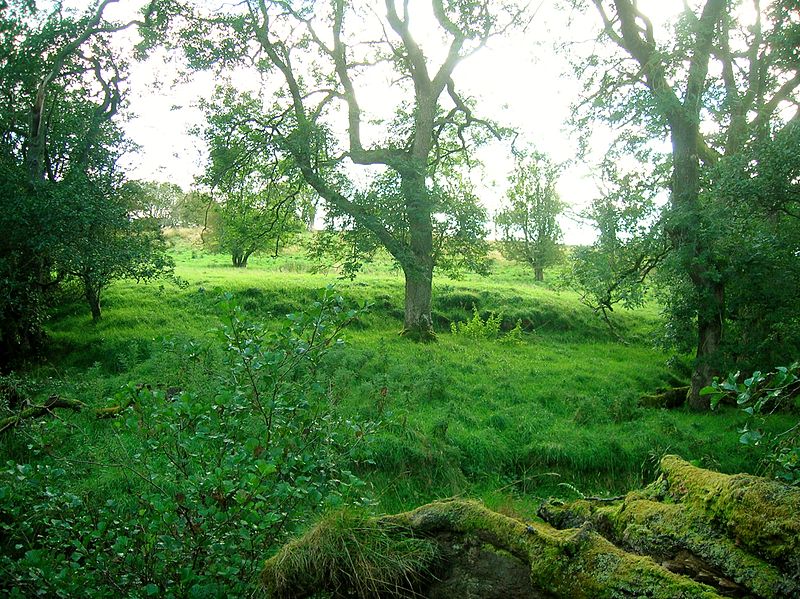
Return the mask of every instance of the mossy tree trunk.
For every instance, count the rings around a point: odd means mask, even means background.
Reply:
[[[762,478],[744,475],[728,476],[697,468],[671,455],[662,460],[662,478],[646,488],[612,500],[598,499],[546,504],[540,512],[546,522],[525,522],[496,513],[478,503],[458,500],[432,503],[406,513],[362,520],[355,526],[331,522],[339,516],[328,517],[306,535],[284,547],[265,564],[261,581],[271,597],[306,597],[323,590],[358,597],[498,598],[503,597],[592,597],[709,598],[726,596],[787,597],[800,594],[800,491]]]

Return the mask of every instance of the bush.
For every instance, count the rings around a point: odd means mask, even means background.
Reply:
[[[269,549],[326,506],[363,503],[362,482],[349,471],[354,449],[371,431],[369,425],[355,424],[334,415],[320,360],[337,340],[342,328],[359,313],[342,307],[342,299],[327,291],[304,312],[287,316],[284,326],[275,334],[243,319],[241,310],[229,296],[223,303],[227,323],[223,329],[228,349],[228,375],[217,391],[205,397],[186,391],[168,399],[163,392],[129,385],[120,392],[119,402],[133,398],[132,406],[111,426],[120,446],[116,455],[99,465],[75,455],[59,456],[45,464],[7,464],[0,474],[1,590],[18,597],[37,595],[198,597],[246,595]],[[76,482],[98,466],[121,472],[112,497],[93,492],[75,492]],[[48,439],[73,432],[63,420],[41,422],[28,431],[38,446],[46,447]]]
[[[774,372],[764,373],[757,371],[739,383],[740,372],[732,373],[724,380],[714,377],[712,385],[701,390],[701,395],[710,395],[713,409],[725,398],[733,400],[748,416],[747,422],[739,432],[742,445],[762,446],[767,450],[766,466],[769,473],[789,484],[800,485],[800,421],[780,433],[769,435],[765,434],[760,426],[768,415],[781,409],[796,410],[800,409],[800,362],[796,362],[788,367],[778,367]]]
[[[455,322],[451,323],[451,331],[453,335],[466,337],[472,339],[482,339],[495,340],[501,338],[501,331],[503,327],[503,315],[490,312],[486,318],[482,318],[476,307],[473,307],[473,316],[469,321]],[[521,319],[518,319],[513,327],[502,337],[502,341],[507,343],[516,344],[522,342],[523,334]]]

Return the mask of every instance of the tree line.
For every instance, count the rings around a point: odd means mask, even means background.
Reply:
[[[477,166],[475,149],[493,139],[510,143],[515,133],[484,114],[458,83],[456,67],[496,37],[522,27],[535,38],[537,18],[526,5],[509,2],[431,0],[423,5],[386,0],[379,10],[356,0],[317,2],[254,0],[219,9],[171,0],[152,0],[131,23],[111,23],[103,15],[113,0],[103,0],[84,14],[42,10],[25,0],[2,2],[0,77],[3,83],[0,164],[4,203],[0,225],[11,233],[2,240],[2,350],[5,356],[33,349],[40,337],[48,290],[70,277],[80,281],[98,318],[100,290],[114,277],[154,278],[170,272],[155,213],[147,214],[133,199],[149,192],[127,182],[116,161],[129,148],[116,115],[126,101],[126,61],[111,42],[120,30],[138,30],[137,58],[160,46],[184,56],[190,69],[215,70],[222,84],[204,105],[209,158],[202,181],[234,265],[242,266],[267,238],[277,249],[291,233],[308,224],[320,202],[331,234],[319,237],[318,251],[339,251],[345,272],[353,273],[381,247],[394,258],[405,278],[404,333],[417,340],[434,338],[431,316],[433,272],[486,269],[485,214],[469,175]],[[800,108],[800,5],[794,0],[769,3],[716,0],[685,3],[673,24],[654,23],[633,0],[570,0],[573,15],[593,19],[596,43],[590,50],[564,39],[585,89],[574,105],[572,124],[578,133],[604,122],[616,133],[602,166],[603,193],[588,210],[600,234],[594,246],[576,250],[570,281],[608,322],[615,306],[639,306],[654,285],[665,309],[665,344],[695,354],[689,402],[694,409],[708,409],[708,400],[698,392],[723,368],[785,361],[800,349],[799,264]],[[504,253],[532,265],[536,279],[561,253],[557,215],[564,205],[555,192],[559,167],[533,150],[519,153],[505,205],[495,217]],[[231,86],[229,73],[238,68],[254,69],[267,84],[258,93]],[[390,102],[363,91],[376,80],[392,81]],[[363,169],[365,183],[353,180],[356,170]],[[254,241],[244,232],[261,231]]]

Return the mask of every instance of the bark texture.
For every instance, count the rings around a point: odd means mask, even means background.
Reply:
[[[406,513],[369,519],[371,530],[383,530],[395,540],[381,546],[380,557],[388,563],[403,564],[402,572],[381,571],[393,583],[368,593],[357,582],[374,574],[368,552],[340,541],[349,531],[322,523],[266,561],[261,578],[265,590],[273,597],[306,597],[323,590],[338,596],[429,597],[438,598],[550,597],[581,598],[622,597],[681,598],[735,596],[762,597],[786,597],[800,594],[800,491],[769,480],[747,475],[730,476],[696,468],[677,457],[669,456],[662,461],[662,477],[649,487],[612,500],[584,500],[568,504],[548,503],[540,511],[545,522],[525,522],[493,512],[477,502],[456,500],[431,503]],[[408,542],[429,543],[424,559],[408,561]],[[321,546],[348,549],[330,552],[326,560],[315,558]]]

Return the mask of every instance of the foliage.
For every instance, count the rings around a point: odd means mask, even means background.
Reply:
[[[646,300],[649,274],[662,263],[668,248],[662,226],[658,219],[659,212],[654,199],[654,190],[633,173],[619,174],[614,166],[606,165],[607,192],[600,198],[595,200],[585,216],[593,221],[599,232],[598,240],[591,246],[575,248],[570,257],[570,269],[565,275],[565,283],[580,293],[582,302],[601,315],[611,330],[615,331],[610,315],[618,304],[629,310],[641,307]]]
[[[433,203],[432,232],[432,261],[436,270],[455,278],[467,271],[487,274],[486,211],[480,203],[470,182],[459,173],[451,170],[431,177],[427,191]],[[318,233],[309,245],[309,255],[320,262],[322,268],[336,265],[345,278],[354,278],[366,262],[373,260],[382,244],[377,236],[360,226],[345,213],[330,208],[326,213],[326,229]],[[401,239],[410,239],[409,222],[404,208],[405,200],[401,190],[401,179],[394,173],[388,171],[375,178],[364,194],[356,193],[357,201],[369,207],[370,211],[384,221],[394,236]],[[395,264],[402,266],[395,257]]]
[[[130,146],[114,121],[125,94],[126,61],[118,55],[112,40],[113,34],[136,23],[110,23],[103,17],[108,1],[81,13],[63,9],[59,3],[42,10],[32,3],[13,0],[0,16],[0,44],[3,50],[0,65],[0,82],[6,92],[0,100],[0,185],[3,191],[0,227],[11,232],[0,246],[3,284],[0,299],[5,315],[0,321],[0,368],[32,354],[41,344],[46,308],[53,297],[50,293],[66,275],[79,276],[85,285],[87,298],[97,296],[97,301],[89,300],[95,317],[99,317],[99,291],[121,271],[139,269],[143,261],[167,265],[163,254],[142,257],[141,237],[130,235],[132,229],[119,214],[118,192],[122,180],[116,167],[120,157]],[[125,257],[121,247],[136,244],[137,250]],[[133,259],[137,264],[119,262]]]
[[[473,316],[471,320],[463,322],[455,322],[451,323],[451,332],[455,335],[466,337],[472,339],[497,339],[500,335],[502,319],[502,315],[496,315],[492,311],[484,320],[477,308],[473,307]]]
[[[473,305],[473,315],[471,319],[466,321],[457,321],[451,322],[450,329],[453,335],[475,340],[500,340],[505,343],[512,344],[519,344],[523,342],[522,319],[516,319],[513,328],[509,328],[505,334],[502,333],[504,321],[503,313],[497,314],[490,312],[484,320],[477,308]]]
[[[116,395],[118,404],[132,397],[134,406],[110,426],[117,441],[116,455],[99,463],[84,461],[81,455],[52,455],[45,463],[28,464],[8,462],[0,475],[0,526],[5,532],[0,566],[4,572],[2,588],[15,597],[40,593],[101,596],[142,593],[147,596],[241,596],[253,583],[265,551],[319,508],[360,500],[362,482],[349,471],[353,448],[367,438],[371,426],[368,422],[353,423],[335,413],[320,364],[342,330],[360,311],[345,309],[341,299],[327,289],[306,311],[287,316],[280,330],[271,333],[244,319],[242,311],[230,297],[221,304],[227,320],[224,332],[230,362],[223,381],[208,395],[184,392],[169,398],[161,391],[128,384]],[[123,493],[106,496],[98,492],[75,493],[73,477],[89,475],[96,467],[121,472]],[[37,451],[65,435],[77,433],[64,422],[56,420],[30,431]]]
[[[748,415],[748,420],[740,432],[740,443],[747,445],[763,445],[769,448],[769,469],[775,477],[796,485],[800,485],[800,420],[790,428],[778,433],[766,433],[760,427],[767,416],[783,409],[800,409],[800,363],[796,362],[787,367],[777,367],[775,371],[767,373],[756,371],[742,381],[740,372],[732,373],[724,380],[715,377],[711,385],[700,391],[705,395],[710,396],[712,407],[716,407],[725,399],[735,400],[736,405]]]
[[[131,212],[137,218],[144,218],[152,220],[162,227],[191,227],[203,225],[209,201],[207,194],[194,190],[185,193],[178,184],[153,181],[145,181],[131,180],[124,183],[121,190],[131,207]]]
[[[775,354],[785,361],[796,342],[796,313],[787,297],[777,298],[768,289],[776,270],[796,271],[797,257],[770,243],[777,203],[784,224],[797,199],[787,192],[795,188],[794,158],[784,153],[787,167],[775,160],[768,169],[770,147],[782,154],[786,138],[795,138],[796,118],[782,107],[797,104],[800,85],[787,41],[796,37],[797,26],[789,15],[796,12],[795,0],[778,1],[765,10],[737,11],[735,3],[707,0],[697,5],[685,4],[673,23],[654,23],[634,0],[593,1],[599,34],[609,44],[593,48],[591,55],[574,54],[576,71],[586,87],[573,121],[588,136],[590,122],[604,121],[617,135],[607,157],[616,163],[631,155],[653,184],[660,184],[671,195],[660,220],[670,245],[661,268],[667,293],[668,329],[680,348],[693,347],[696,353],[689,403],[696,410],[708,409],[706,398],[698,393],[717,374],[740,359],[754,360],[779,336],[777,322],[755,316],[775,298],[781,307],[775,319],[789,324],[791,339]],[[743,327],[725,325],[741,316]],[[671,145],[659,144],[667,134]],[[756,339],[749,337],[750,322]]]
[[[232,87],[219,87],[212,101],[205,105],[207,123],[203,135],[210,148],[208,164],[200,181],[211,190],[215,203],[206,216],[203,239],[206,246],[231,254],[233,266],[246,267],[248,258],[254,253],[272,248],[274,255],[309,221],[313,222],[316,205],[313,192],[303,178],[294,160],[278,147],[268,133],[261,128],[254,117],[260,110],[259,100],[247,93],[238,94]]]
[[[507,192],[507,203],[495,215],[495,224],[502,232],[501,251],[506,258],[527,263],[534,271],[537,280],[543,280],[543,269],[558,263],[564,256],[559,244],[562,234],[557,218],[565,207],[556,190],[557,181],[561,166],[554,163],[541,153],[534,151],[530,154],[517,153],[514,173],[509,178],[510,187]]]

